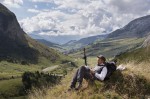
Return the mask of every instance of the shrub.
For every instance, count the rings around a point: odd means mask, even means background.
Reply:
[[[41,73],[37,71],[37,72],[34,73],[30,72],[25,72],[22,76],[22,81],[24,86],[26,90],[29,90],[33,88],[33,87],[38,88],[40,88],[44,86],[52,86],[59,83],[61,79],[61,77],[56,75],[47,74]]]

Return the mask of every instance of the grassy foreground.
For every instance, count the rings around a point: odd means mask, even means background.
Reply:
[[[29,97],[29,99],[132,99],[146,99],[150,97],[150,78],[147,76],[150,75],[150,74],[148,70],[150,69],[149,64],[150,63],[142,63],[137,65],[132,62],[133,63],[122,64],[128,68],[124,71],[120,72],[121,71],[116,71],[108,81],[102,82],[96,81],[93,83],[89,84],[89,86],[87,86],[87,82],[85,81],[83,82],[83,86],[81,90],[77,91],[72,91],[68,92],[67,89],[69,88],[70,82],[75,71],[75,69],[66,76],[59,85],[56,86],[51,88],[44,88],[41,90],[34,89],[30,94]],[[91,66],[95,65],[92,63],[96,63],[97,60],[94,58],[90,58],[88,61],[90,66]],[[136,67],[137,69],[134,68]]]

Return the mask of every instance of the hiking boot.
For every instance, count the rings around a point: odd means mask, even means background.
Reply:
[[[82,86],[81,82],[80,84],[79,82],[78,85],[75,89],[75,90],[79,90]]]
[[[70,86],[70,89],[69,87],[68,91],[75,90],[75,87],[74,86]]]

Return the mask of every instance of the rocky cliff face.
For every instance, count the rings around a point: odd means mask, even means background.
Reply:
[[[53,60],[54,61],[58,59],[59,57],[59,55],[54,50],[50,49],[47,47],[30,38],[22,29],[19,24],[14,13],[11,12],[11,11],[1,4],[0,5],[0,60],[8,60],[14,62],[15,61],[21,62],[23,61],[31,63],[38,63],[38,58],[41,57],[45,57],[51,61]]]
[[[17,20],[15,15],[5,7],[1,4],[0,5],[0,38],[1,42],[3,42],[9,39],[10,40],[14,41],[21,45],[27,45],[26,42],[26,40],[24,36],[25,33],[24,32],[20,27],[20,26]]]

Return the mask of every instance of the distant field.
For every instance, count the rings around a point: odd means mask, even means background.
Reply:
[[[5,61],[1,61],[3,62],[0,62],[0,79],[3,78],[11,78],[13,76],[14,77],[21,76],[23,72],[28,71],[35,71],[40,70],[41,67],[34,65],[36,66],[32,65],[25,65],[17,64],[9,63]]]
[[[23,94],[23,85],[21,79],[22,78],[18,78],[16,79],[4,80],[0,81],[0,98],[2,96],[6,98],[11,97],[16,97]]]
[[[100,54],[104,54],[103,55],[110,58],[113,57],[118,54],[122,52],[124,52],[130,49],[135,48],[139,46],[143,43],[144,39],[145,38],[128,38],[124,39],[120,39],[116,40],[110,39],[106,41],[105,40],[93,43],[93,44],[86,47],[86,52],[88,56],[96,56]],[[79,57],[83,57],[83,50],[81,49],[76,52],[71,53],[70,56]]]
[[[23,72],[24,73],[26,71],[40,71],[45,68],[48,67],[53,66],[53,64],[47,64],[43,65],[45,64],[41,64],[33,65],[35,64],[25,65],[10,63],[5,61],[1,61],[3,62],[0,62],[0,79],[3,78],[9,78],[13,76],[16,77],[17,76],[21,76]]]

